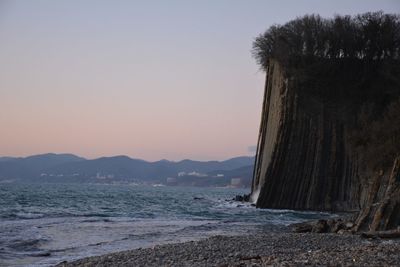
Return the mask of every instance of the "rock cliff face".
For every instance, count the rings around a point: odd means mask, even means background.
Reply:
[[[364,230],[375,231],[393,229],[399,228],[400,222],[400,157],[396,158],[389,176],[385,176],[381,173],[375,177],[371,184],[367,189],[367,198],[361,210],[360,211],[356,220],[355,231]]]
[[[257,207],[268,208],[332,211],[361,211],[357,220],[357,229],[369,228],[375,230],[397,227],[400,221],[399,158],[395,162],[394,167],[383,169],[377,172],[370,169],[363,161],[363,156],[350,141],[351,135],[359,116],[358,112],[350,110],[352,105],[341,105],[335,102],[328,101],[304,90],[299,90],[298,79],[286,72],[284,67],[275,60],[271,60],[266,71],[267,76],[253,180],[251,198]]]

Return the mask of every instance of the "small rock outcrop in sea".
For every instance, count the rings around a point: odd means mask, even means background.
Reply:
[[[237,195],[232,199],[233,201],[248,202],[250,201],[250,194],[245,194],[243,195]]]
[[[354,36],[355,41],[362,45],[356,47],[354,43],[341,43],[336,39],[344,36],[319,36],[324,32],[336,32],[345,18],[338,17],[333,20],[325,20],[317,16],[307,16],[290,22],[282,26],[275,26],[257,39],[254,45],[256,58],[266,72],[265,91],[252,187],[252,191],[257,207],[285,209],[353,212],[357,214],[350,227],[338,222],[334,225],[320,221],[315,225],[299,227],[297,231],[377,231],[396,230],[400,222],[400,42],[394,42],[393,53],[386,54],[384,45],[371,47],[371,43],[380,43],[386,30],[391,31],[395,39],[399,40],[400,20],[398,15],[387,15],[379,12],[364,14],[348,19],[349,29],[359,34]],[[376,23],[376,36],[372,39],[368,27],[369,23]],[[392,21],[392,28],[384,29],[383,21]],[[337,49],[338,53],[329,51]]]

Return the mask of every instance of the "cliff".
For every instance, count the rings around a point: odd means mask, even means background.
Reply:
[[[293,68],[277,60],[270,59],[266,67],[266,78],[264,98],[252,186],[251,200],[260,208],[271,208],[328,211],[358,211],[355,230],[383,230],[396,228],[400,222],[400,175],[399,140],[400,118],[399,83],[398,78],[388,78],[388,73],[398,73],[399,69],[396,64],[386,63],[367,65],[360,60],[324,60]]]

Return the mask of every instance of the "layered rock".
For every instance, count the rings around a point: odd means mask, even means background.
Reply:
[[[367,201],[358,216],[355,229],[356,230],[380,231],[390,229],[396,229],[400,224],[400,157],[395,159],[388,181],[385,181],[385,177],[382,173],[376,177],[369,189]]]
[[[400,217],[399,161],[397,158],[391,172],[388,167],[377,172],[368,167],[363,160],[363,155],[351,142],[351,135],[359,118],[359,110],[353,109],[351,104],[341,104],[339,95],[338,101],[329,101],[302,88],[296,76],[287,72],[277,60],[271,60],[266,71],[267,75],[255,166],[252,187],[251,199],[259,208],[271,208],[328,211],[360,211],[356,224],[357,230],[368,228],[375,230],[392,229],[398,226]]]

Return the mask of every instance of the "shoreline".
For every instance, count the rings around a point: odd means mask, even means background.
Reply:
[[[84,258],[75,261],[58,263],[57,267],[84,266],[267,266],[271,265],[276,266],[330,265],[351,266],[400,266],[400,239],[370,239],[363,238],[358,235],[321,233],[304,233],[272,232],[260,235],[224,236],[217,235],[197,241],[161,245],[157,245],[152,248],[143,248]]]

